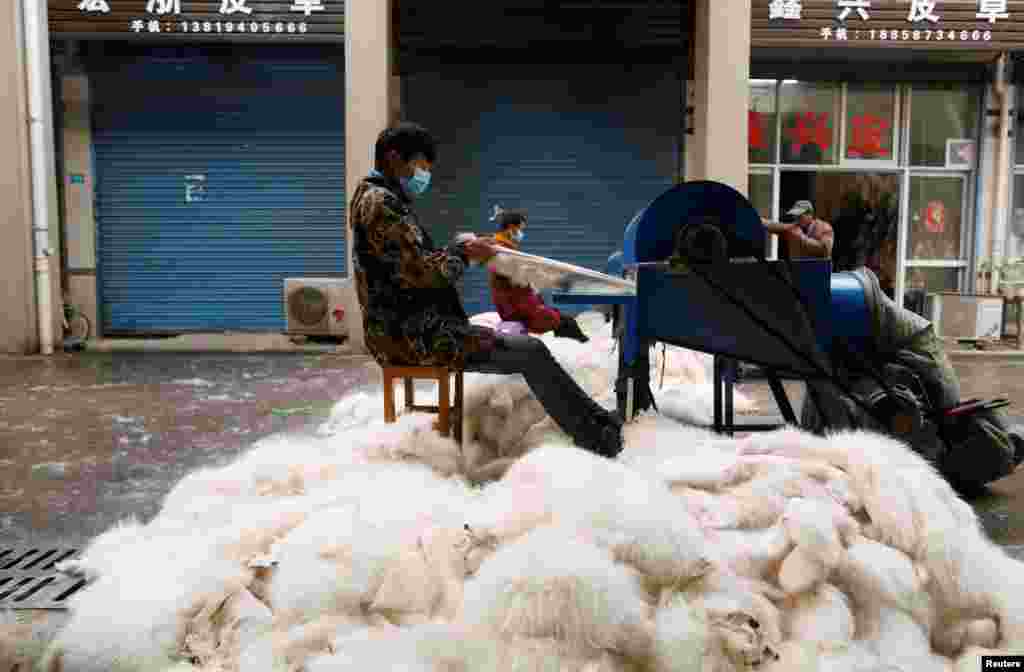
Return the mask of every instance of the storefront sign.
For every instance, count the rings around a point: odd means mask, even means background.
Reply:
[[[1024,2],[1004,0],[752,0],[752,47],[832,46],[837,47],[909,47],[917,49],[1004,50],[1024,47]]]
[[[344,0],[49,0],[48,8],[50,32],[53,36],[102,39],[133,36],[150,36],[154,38],[253,39],[343,41],[344,29]]]

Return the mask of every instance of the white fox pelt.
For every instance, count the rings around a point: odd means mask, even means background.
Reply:
[[[623,565],[617,565],[609,554],[577,537],[574,530],[554,526],[539,528],[510,543],[495,553],[466,586],[464,620],[468,625],[485,627],[497,636],[512,637],[554,638],[595,654],[603,650],[626,652],[646,622],[647,610],[638,578]]]
[[[435,433],[431,416],[412,414],[389,426],[382,423],[380,394],[357,393],[341,401],[318,436],[280,436],[261,441],[231,465],[195,471],[174,487],[153,521],[126,520],[94,539],[81,556],[59,568],[90,582],[70,603],[70,618],[40,661],[43,672],[302,672],[382,669],[413,672],[678,672],[976,670],[980,654],[1024,652],[1024,567],[986,540],[972,511],[926,462],[900,442],[864,431],[819,437],[791,428],[735,440],[680,421],[703,414],[693,389],[661,396],[686,407],[666,414],[646,413],[624,428],[624,451],[613,461],[582,452],[541,412],[521,377],[467,375],[467,441],[462,448]],[[612,375],[599,320],[584,318],[600,349],[548,339],[549,347],[595,397],[608,401]],[[700,357],[681,352],[675,360],[691,362],[674,374],[671,349],[665,379],[700,387]],[[0,663],[11,657],[10,632],[0,629]]]

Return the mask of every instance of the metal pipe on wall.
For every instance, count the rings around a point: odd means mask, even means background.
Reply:
[[[52,138],[52,116],[48,110],[46,100],[50,87],[49,46],[46,3],[35,0],[22,0],[21,7],[27,71],[32,179],[32,215],[35,283],[36,286],[37,316],[41,353],[48,355],[54,352],[54,316],[50,272],[52,252],[50,242],[49,220],[50,216],[49,191],[52,163],[47,160],[49,156],[47,138]]]
[[[988,86],[981,86],[978,98],[976,142],[975,162],[974,197],[974,218],[973,237],[968,265],[969,272],[965,289],[969,294],[977,293],[978,265],[983,254],[983,246],[984,240],[982,235],[984,216],[984,199],[983,186],[988,174],[985,147],[987,135],[987,119],[986,112],[989,106],[990,91]]]
[[[991,278],[988,289],[989,292],[996,292],[999,286],[999,273],[998,268],[1002,255],[1002,246],[1005,236],[1005,225],[1007,217],[1007,201],[1009,130],[1010,116],[1006,77],[1008,55],[1003,51],[997,61],[995,80],[993,84],[993,91],[999,106],[999,123],[995,162],[996,178],[994,203],[989,240],[990,246]]]

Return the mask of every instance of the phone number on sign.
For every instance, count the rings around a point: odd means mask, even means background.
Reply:
[[[878,29],[852,31],[834,30],[827,28],[823,28],[820,33],[825,40],[834,39],[838,41],[851,40],[894,41],[942,41],[946,42],[991,41],[992,33],[988,30],[959,31],[951,30],[947,31],[941,30],[876,30]]]
[[[180,32],[193,33],[279,33],[304,34],[308,32],[308,24],[304,22],[223,22],[219,21],[213,22],[184,21],[176,24]]]

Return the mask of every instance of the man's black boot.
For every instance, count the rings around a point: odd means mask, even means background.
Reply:
[[[569,338],[584,343],[588,342],[589,338],[583,332],[574,318],[563,316],[558,327],[552,332],[556,337]]]
[[[609,459],[615,459],[622,451],[624,447],[623,438],[623,425],[621,420],[615,413],[607,412],[602,412],[595,415],[584,435],[574,440],[576,444],[587,451]]]

